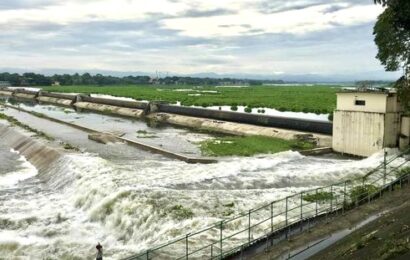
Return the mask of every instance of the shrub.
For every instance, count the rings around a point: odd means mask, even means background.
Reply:
[[[399,178],[405,175],[410,174],[410,167],[405,167],[401,169],[396,173],[396,177]]]
[[[379,256],[383,259],[394,259],[399,258],[399,256],[406,254],[410,249],[410,244],[408,240],[409,239],[394,239],[386,242],[381,248],[379,252]]]
[[[210,156],[251,156],[257,154],[275,153],[290,150],[301,150],[312,149],[315,145],[305,142],[301,142],[297,140],[286,140],[275,138],[260,136],[249,136],[245,137],[237,136],[227,136],[214,139],[211,139],[200,142],[200,148],[203,155]]]
[[[247,113],[252,113],[252,108],[251,107],[247,107],[243,110]]]
[[[303,196],[303,200],[310,202],[322,202],[330,200],[333,198],[333,194],[331,192],[327,192],[321,191],[321,192],[309,194],[307,194]]]
[[[194,215],[194,214],[191,209],[186,208],[181,205],[176,205],[170,208],[171,214],[175,219],[180,220],[192,218]]]
[[[333,122],[334,117],[333,113],[330,113],[328,116],[328,120],[332,122]]]
[[[354,202],[358,201],[359,202],[365,199],[370,195],[375,193],[378,190],[376,186],[372,185],[362,185],[352,188],[352,190],[350,192],[350,197],[353,203]]]
[[[230,109],[233,111],[237,111],[238,109],[239,108],[235,105],[233,105],[233,107],[232,105]]]
[[[67,150],[74,150],[79,151],[79,148],[75,147],[68,143],[64,143],[63,148]]]
[[[222,206],[227,207],[234,207],[235,206],[234,202],[232,202],[230,203],[225,204]]]

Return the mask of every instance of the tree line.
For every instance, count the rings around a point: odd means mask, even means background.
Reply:
[[[221,78],[208,78],[186,77],[180,77],[176,76],[160,78],[154,78],[147,76],[129,76],[121,77],[109,76],[100,74],[92,75],[89,73],[79,74],[77,73],[72,75],[67,74],[48,76],[35,73],[27,73],[21,74],[4,72],[6,73],[0,73],[0,81],[8,82],[11,86],[49,86],[56,84],[63,86],[82,85],[96,85],[100,86],[109,85],[147,85],[151,84],[156,85],[203,85],[207,86],[226,85],[261,85],[265,83],[285,83],[280,80],[255,80],[243,79]]]

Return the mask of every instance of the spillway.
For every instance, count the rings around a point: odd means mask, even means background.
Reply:
[[[88,139],[85,132],[11,109],[3,109],[4,113],[50,135],[56,141],[46,141],[20,129],[7,127],[5,122],[0,122],[0,252],[5,259],[29,257],[33,259],[92,259],[95,255],[95,243],[100,242],[104,247],[106,257],[116,259],[135,254],[190,232],[204,228],[216,222],[239,214],[245,211],[298,192],[326,185],[364,174],[369,169],[383,161],[383,153],[361,160],[356,160],[335,156],[308,157],[292,151],[275,154],[241,158],[237,157],[222,158],[218,163],[208,165],[190,164],[147,152],[122,144],[99,144]],[[182,153],[194,154],[199,152],[193,142],[211,137],[207,134],[194,133],[184,129],[165,127],[156,128],[139,121],[90,113],[79,113],[71,109],[45,105],[33,105],[26,102],[21,107],[80,124],[90,124],[105,131],[119,131],[134,139],[136,129],[153,132],[156,138],[145,138],[147,142],[178,150]],[[63,150],[60,142],[67,142],[78,147],[81,151]],[[197,243],[206,242],[208,238],[202,237]],[[227,232],[236,230],[233,226],[228,228]]]

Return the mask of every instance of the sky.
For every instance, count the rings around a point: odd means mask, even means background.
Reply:
[[[290,74],[344,75],[365,75],[372,79],[395,78],[397,74],[386,74],[376,57],[377,49],[373,40],[372,29],[378,15],[383,11],[382,7],[374,5],[372,0],[97,0],[0,0],[0,69],[12,68],[26,71],[57,70],[97,70],[152,73],[156,71],[173,74],[213,73],[226,74],[250,74],[279,76]]]

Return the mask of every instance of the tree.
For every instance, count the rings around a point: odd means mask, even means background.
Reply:
[[[382,4],[384,7],[388,1],[389,0],[374,0],[374,3],[377,4]]]
[[[379,16],[374,28],[375,42],[378,48],[378,52],[377,57],[385,67],[386,71],[397,71],[403,68],[404,76],[398,80],[395,85],[398,91],[398,94],[402,102],[409,111],[410,109],[410,86],[409,82],[410,76],[410,0],[374,0],[375,4],[382,4],[385,8],[384,12]]]

